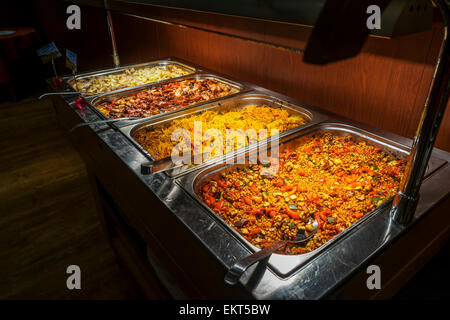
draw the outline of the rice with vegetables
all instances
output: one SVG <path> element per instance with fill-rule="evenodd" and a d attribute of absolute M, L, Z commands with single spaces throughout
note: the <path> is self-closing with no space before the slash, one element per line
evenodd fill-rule
<path fill-rule="evenodd" d="M 299 233 L 308 236 L 313 234 L 312 238 L 305 243 L 295 244 L 288 243 L 279 253 L 288 254 L 301 254 L 315 250 L 347 228 L 392 196 L 398 188 L 405 166 L 405 161 L 395 159 L 377 147 L 366 143 L 354 141 L 350 136 L 344 137 L 334 135 L 329 132 L 305 138 L 294 148 L 280 151 L 278 174 L 271 175 L 263 174 L 262 164 L 235 167 L 203 183 L 198 190 L 199 196 L 210 208 L 252 244 L 260 248 L 266 247 L 276 240 L 295 240 Z"/>

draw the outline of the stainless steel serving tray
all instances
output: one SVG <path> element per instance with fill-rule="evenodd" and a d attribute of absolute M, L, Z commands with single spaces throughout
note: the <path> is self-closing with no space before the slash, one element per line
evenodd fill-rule
<path fill-rule="evenodd" d="M 301 128 L 306 128 L 314 125 L 326 120 L 328 118 L 322 114 L 287 102 L 275 97 L 256 92 L 238 94 L 233 97 L 229 97 L 217 102 L 209 103 L 186 109 L 176 113 L 166 114 L 156 119 L 148 119 L 139 123 L 121 127 L 120 130 L 149 160 L 157 160 L 142 147 L 139 143 L 134 140 L 133 135 L 136 131 L 144 128 L 148 128 L 165 125 L 176 119 L 186 117 L 209 110 L 228 112 L 240 110 L 248 106 L 257 105 L 264 105 L 275 108 L 280 108 L 288 111 L 289 115 L 300 115 L 309 121 L 303 125 L 280 133 L 280 138 L 290 134 Z M 224 155 L 209 160 L 199 165 L 184 166 L 178 169 L 174 169 L 166 173 L 171 177 L 176 177 L 195 170 L 201 166 L 204 166 L 217 161 L 224 157 L 237 152 L 238 153 L 256 147 L 258 143 L 254 143 L 236 150 Z M 266 139 L 258 142 L 263 144 Z M 166 159 L 170 162 L 170 156 Z"/>
<path fill-rule="evenodd" d="M 293 148 L 305 137 L 324 132 L 329 132 L 341 136 L 350 136 L 357 141 L 366 141 L 370 144 L 379 147 L 384 151 L 398 159 L 406 159 L 409 153 L 409 148 L 405 146 L 382 137 L 346 124 L 334 123 L 322 123 L 303 130 L 298 131 L 280 139 L 279 151 L 282 152 L 286 147 Z M 312 259 L 350 233 L 355 231 L 362 224 L 373 217 L 392 202 L 392 197 L 363 217 L 358 221 L 322 246 L 311 252 L 299 255 L 291 255 L 273 254 L 268 261 L 268 267 L 272 270 L 280 277 L 285 278 L 290 276 L 298 270 L 308 261 Z M 236 240 L 242 242 L 252 253 L 261 250 L 253 245 L 244 238 L 235 230 L 217 215 L 197 196 L 200 185 L 206 180 L 212 179 L 222 172 L 231 170 L 237 166 L 242 166 L 242 164 L 228 164 L 224 162 L 216 163 L 190 173 L 175 180 L 185 191 L 200 203 L 205 210 L 215 218 L 228 229 Z M 425 178 L 444 164 L 445 161 L 431 157 Z M 252 154 L 259 151 L 254 149 L 249 151 L 244 155 L 235 155 L 235 157 L 244 157 L 247 161 Z M 263 151 L 271 148 L 266 145 L 262 145 Z"/>
<path fill-rule="evenodd" d="M 129 89 L 138 88 L 152 84 L 155 84 L 170 80 L 180 79 L 181 78 L 191 76 L 199 71 L 199 69 L 195 67 L 179 61 L 175 60 L 167 59 L 157 60 L 144 63 L 130 65 L 124 66 L 117 68 L 113 68 L 94 71 L 89 72 L 80 74 L 76 76 L 77 80 L 81 80 L 83 79 L 122 73 L 131 68 L 138 69 L 161 66 L 171 65 L 175 65 L 190 73 L 188 74 L 177 77 L 167 79 L 159 81 L 146 83 L 141 85 L 118 89 L 110 91 L 100 93 L 85 95 L 87 94 L 78 93 L 84 97 L 95 97 L 103 94 L 110 93 L 114 93 L 128 90 Z M 67 91 L 78 92 L 71 83 L 74 79 L 73 76 L 64 76 L 63 78 Z"/>
<path fill-rule="evenodd" d="M 109 118 L 97 109 L 97 106 L 110 99 L 134 95 L 139 92 L 151 89 L 153 87 L 165 84 L 165 83 L 195 79 L 195 80 L 206 79 L 215 79 L 220 82 L 228 85 L 238 90 L 238 92 L 223 97 L 202 102 L 183 107 L 178 109 L 153 115 L 152 116 L 135 120 L 131 120 L 126 122 L 118 122 L 114 123 L 116 128 L 126 125 L 139 123 L 146 120 L 158 118 L 164 116 L 173 114 L 184 110 L 218 101 L 232 97 L 244 92 L 250 91 L 251 88 L 237 82 L 212 74 L 197 74 L 193 75 L 187 76 L 175 80 L 175 79 L 163 81 L 154 84 L 142 86 L 125 90 L 118 92 L 101 94 L 93 98 L 88 98 L 87 101 L 89 106 L 103 119 L 108 120 Z"/>

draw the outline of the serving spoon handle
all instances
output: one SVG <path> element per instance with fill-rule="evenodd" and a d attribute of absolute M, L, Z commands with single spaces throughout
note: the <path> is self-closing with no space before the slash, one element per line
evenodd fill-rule
<path fill-rule="evenodd" d="M 309 236 L 301 240 L 290 241 L 286 240 L 276 240 L 270 245 L 262 249 L 239 260 L 233 264 L 226 274 L 224 280 L 226 284 L 232 285 L 236 285 L 243 273 L 251 266 L 257 262 L 263 260 L 271 255 L 278 250 L 282 248 L 289 243 L 299 243 L 307 241 L 312 238 L 315 234 L 310 234 Z"/>
<path fill-rule="evenodd" d="M 273 253 L 287 244 L 287 240 L 281 240 L 283 241 L 278 240 L 273 242 L 272 244 L 264 248 L 257 252 L 245 257 L 233 264 L 226 274 L 224 279 L 225 283 L 231 285 L 235 285 L 239 280 L 242 275 L 249 267 L 258 262 L 268 257 Z"/>

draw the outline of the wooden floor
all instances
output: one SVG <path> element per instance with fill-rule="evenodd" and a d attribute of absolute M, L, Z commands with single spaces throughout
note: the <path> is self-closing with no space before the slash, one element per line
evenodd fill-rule
<path fill-rule="evenodd" d="M 0 103 L 0 299 L 139 299 L 144 297 L 128 273 L 117 265 L 114 256 L 100 228 L 83 163 L 58 126 L 49 100 L 37 102 L 36 98 L 30 98 L 17 103 Z M 449 298 L 450 276 L 450 243 L 396 296 L 397 299 L 424 298 Z M 82 289 L 70 291 L 66 287 L 66 267 L 72 264 L 80 265 L 82 275 Z"/>
<path fill-rule="evenodd" d="M 141 298 L 142 294 L 128 273 L 117 265 L 113 252 L 109 246 L 100 228 L 83 163 L 58 126 L 50 100 L 38 102 L 36 98 L 30 98 L 17 103 L 0 103 L 0 294 L 0 299 L 132 299 Z M 72 264 L 79 265 L 81 269 L 81 290 L 70 291 L 66 287 L 66 267 Z"/>

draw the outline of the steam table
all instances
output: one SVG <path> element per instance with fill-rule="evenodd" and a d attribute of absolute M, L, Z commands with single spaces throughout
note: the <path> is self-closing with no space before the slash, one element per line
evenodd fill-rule
<path fill-rule="evenodd" d="M 179 181 L 164 174 L 141 175 L 140 164 L 148 160 L 120 131 L 104 124 L 88 126 L 69 135 L 85 161 L 96 200 L 100 218 L 111 245 L 124 265 L 128 267 L 150 298 L 233 298 L 262 299 L 385 298 L 393 296 L 440 248 L 449 239 L 450 231 L 450 154 L 434 148 L 432 159 L 438 159 L 439 166 L 422 184 L 420 199 L 412 225 L 405 227 L 395 225 L 389 215 L 389 206 L 385 206 L 350 233 L 309 260 L 287 277 L 280 277 L 263 263 L 250 267 L 236 286 L 225 285 L 224 276 L 228 268 L 239 259 L 249 254 L 249 249 L 239 241 L 183 189 Z M 99 115 L 90 108 L 76 109 L 74 96 L 55 96 L 53 100 L 56 113 L 61 125 L 67 129 L 79 123 L 99 120 Z M 313 107 L 307 108 L 328 116 L 328 123 L 338 122 L 351 125 L 399 144 L 410 146 L 411 140 L 355 122 Z M 381 290 L 368 290 L 366 283 L 368 276 L 366 269 L 371 264 L 379 265 L 382 273 Z M 305 104 L 274 92 L 252 85 L 253 89 L 301 106 Z"/>

